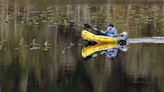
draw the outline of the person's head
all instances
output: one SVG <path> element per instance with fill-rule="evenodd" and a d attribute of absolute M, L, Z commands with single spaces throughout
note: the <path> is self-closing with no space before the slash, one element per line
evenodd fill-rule
<path fill-rule="evenodd" d="M 112 29 L 113 28 L 113 24 L 112 23 L 108 23 L 107 28 L 108 29 Z"/>

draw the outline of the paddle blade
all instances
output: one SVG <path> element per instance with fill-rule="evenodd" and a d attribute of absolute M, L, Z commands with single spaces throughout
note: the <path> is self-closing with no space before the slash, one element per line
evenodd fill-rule
<path fill-rule="evenodd" d="M 89 28 L 93 28 L 88 24 L 84 24 L 84 27 Z"/>

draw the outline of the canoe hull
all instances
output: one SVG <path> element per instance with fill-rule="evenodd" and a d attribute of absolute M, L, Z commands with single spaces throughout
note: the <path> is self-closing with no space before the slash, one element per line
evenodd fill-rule
<path fill-rule="evenodd" d="M 82 34 L 82 38 L 86 40 L 93 41 L 99 43 L 117 43 L 118 42 L 117 38 L 110 37 L 108 36 L 96 35 L 92 33 L 87 31 L 88 30 L 83 30 L 81 36 Z"/>
<path fill-rule="evenodd" d="M 101 44 L 97 44 L 95 45 L 82 48 L 82 52 L 81 53 L 83 58 L 87 58 L 86 57 L 91 55 L 92 54 L 96 52 L 101 51 L 107 50 L 115 47 L 119 45 L 117 43 L 113 44 L 109 43 L 103 43 Z"/>

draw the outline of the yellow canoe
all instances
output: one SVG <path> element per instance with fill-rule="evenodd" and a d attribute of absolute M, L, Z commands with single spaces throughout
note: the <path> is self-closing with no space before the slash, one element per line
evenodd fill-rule
<path fill-rule="evenodd" d="M 86 30 L 83 30 L 81 34 L 81 35 L 83 39 L 93 41 L 99 43 L 116 43 L 119 41 L 117 39 L 112 37 L 100 35 L 96 35 Z"/>
<path fill-rule="evenodd" d="M 96 52 L 110 49 L 119 45 L 116 43 L 103 43 L 101 44 L 97 44 L 95 45 L 82 48 L 82 49 L 81 53 L 83 58 L 85 58 L 90 55 Z"/>

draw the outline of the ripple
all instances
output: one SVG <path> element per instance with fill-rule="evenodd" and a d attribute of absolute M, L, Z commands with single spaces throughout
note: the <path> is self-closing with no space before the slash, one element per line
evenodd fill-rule
<path fill-rule="evenodd" d="M 128 43 L 164 43 L 164 37 L 162 36 L 160 37 L 148 37 L 136 38 L 132 38 L 128 39 Z"/>

